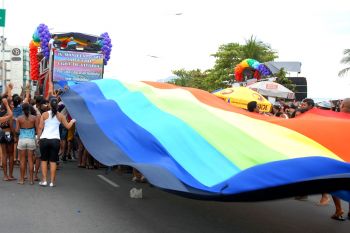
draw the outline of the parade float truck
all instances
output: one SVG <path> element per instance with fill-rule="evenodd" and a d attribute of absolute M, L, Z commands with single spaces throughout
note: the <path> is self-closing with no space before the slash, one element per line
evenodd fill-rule
<path fill-rule="evenodd" d="M 40 23 L 33 35 L 33 39 L 30 43 L 30 75 L 34 88 L 38 94 L 48 95 L 50 90 L 54 88 L 62 88 L 67 85 L 94 80 L 103 78 L 104 68 L 109 59 L 112 46 L 108 33 L 104 33 L 99 36 L 75 32 L 61 33 L 50 33 L 46 25 Z"/>

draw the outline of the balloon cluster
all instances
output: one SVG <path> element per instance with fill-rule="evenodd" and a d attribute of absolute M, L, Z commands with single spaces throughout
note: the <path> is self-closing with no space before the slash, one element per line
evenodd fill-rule
<path fill-rule="evenodd" d="M 246 68 L 250 68 L 254 70 L 254 75 L 253 73 L 254 78 L 259 79 L 260 79 L 261 76 L 260 75 L 266 76 L 271 74 L 271 72 L 264 64 L 260 63 L 256 60 L 252 59 L 245 59 L 236 66 L 234 71 L 235 73 L 235 77 L 236 81 L 240 82 L 243 81 L 243 72 Z"/>
<path fill-rule="evenodd" d="M 38 53 L 38 47 L 40 47 L 42 53 L 48 61 L 50 52 L 49 47 L 49 42 L 51 38 L 51 35 L 48 28 L 45 24 L 40 24 L 36 29 L 32 36 L 32 40 L 29 45 L 30 65 L 30 76 L 32 80 L 38 80 L 39 76 L 39 67 L 38 63 L 39 63 L 37 55 Z"/>
<path fill-rule="evenodd" d="M 107 32 L 106 32 L 102 34 L 101 35 L 102 39 L 101 42 L 102 49 L 101 47 L 102 52 L 104 55 L 104 65 L 107 65 L 108 60 L 109 61 L 112 48 L 111 40 Z"/>
<path fill-rule="evenodd" d="M 30 76 L 31 80 L 38 80 L 39 76 L 39 68 L 37 56 L 38 50 L 38 46 L 34 44 L 36 43 L 33 41 L 31 41 L 29 45 L 29 49 L 30 63 Z"/>
<path fill-rule="evenodd" d="M 258 67 L 258 71 L 264 76 L 270 75 L 272 74 L 268 67 L 264 64 L 260 64 Z"/>
<path fill-rule="evenodd" d="M 40 44 L 41 50 L 46 59 L 49 59 L 50 50 L 49 49 L 49 42 L 51 38 L 51 35 L 49 31 L 48 26 L 44 24 L 40 24 L 37 28 L 36 32 L 38 35 L 40 39 Z"/>

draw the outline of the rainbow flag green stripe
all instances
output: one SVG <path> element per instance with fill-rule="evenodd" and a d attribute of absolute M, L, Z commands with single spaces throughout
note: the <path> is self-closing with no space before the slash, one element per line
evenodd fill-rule
<path fill-rule="evenodd" d="M 163 111 L 173 115 L 180 119 L 193 128 L 204 138 L 237 166 L 241 169 L 245 169 L 249 167 L 268 162 L 284 159 L 318 155 L 322 154 L 330 158 L 341 159 L 323 146 L 307 137 L 287 128 L 264 121 L 258 120 L 236 113 L 225 111 L 203 104 L 185 89 L 173 89 L 167 90 L 155 88 L 142 82 L 134 83 L 128 83 L 124 82 L 123 85 L 131 91 L 142 93 L 153 104 Z M 264 139 L 269 137 L 269 141 Z"/>

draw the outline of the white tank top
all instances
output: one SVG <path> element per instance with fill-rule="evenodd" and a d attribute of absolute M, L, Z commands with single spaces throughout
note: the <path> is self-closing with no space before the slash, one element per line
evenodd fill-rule
<path fill-rule="evenodd" d="M 59 127 L 60 123 L 56 116 L 58 115 L 55 115 L 52 119 L 52 110 L 48 111 L 49 116 L 48 119 L 45 120 L 44 127 L 42 134 L 40 138 L 43 139 L 60 139 Z"/>

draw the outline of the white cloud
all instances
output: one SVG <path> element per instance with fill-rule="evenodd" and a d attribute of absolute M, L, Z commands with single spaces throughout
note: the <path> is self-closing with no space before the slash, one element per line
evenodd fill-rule
<path fill-rule="evenodd" d="M 183 68 L 188 69 L 209 69 L 214 63 L 214 59 L 209 55 L 215 52 L 221 44 L 232 42 L 243 42 L 252 35 L 271 45 L 273 49 L 277 50 L 281 61 L 302 61 L 302 75 L 308 77 L 310 94 L 315 96 L 324 94 L 324 89 L 331 80 L 338 80 L 337 73 L 342 67 L 340 63 L 343 49 L 349 48 L 350 34 L 350 1 L 341 0 L 325 1 L 292 1 L 252 0 L 247 2 L 227 0 L 206 1 L 192 0 L 148 0 L 114 1 L 104 0 L 94 1 L 72 0 L 66 3 L 62 3 L 51 0 L 19 0 L 4 2 L 7 10 L 6 35 L 10 44 L 28 44 L 37 25 L 44 23 L 56 31 L 76 31 L 97 34 L 107 31 L 110 35 L 114 46 L 109 64 L 106 68 L 106 75 L 131 80 L 157 80 L 171 75 L 171 70 Z M 159 56 L 158 60 L 147 55 Z M 346 82 L 350 78 L 346 78 L 340 82 Z M 179 17 L 175 13 L 183 13 Z"/>

